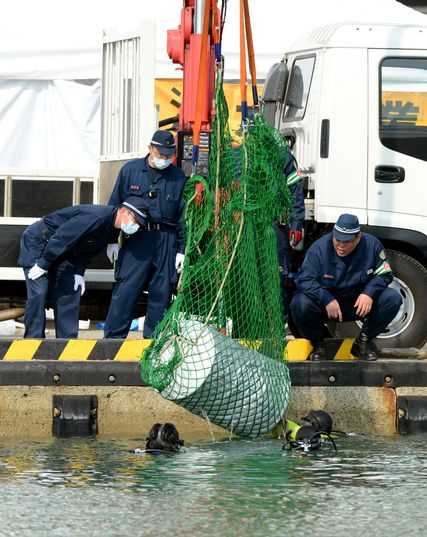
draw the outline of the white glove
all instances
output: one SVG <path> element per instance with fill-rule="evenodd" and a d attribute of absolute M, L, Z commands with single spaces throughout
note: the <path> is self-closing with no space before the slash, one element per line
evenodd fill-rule
<path fill-rule="evenodd" d="M 80 286 L 81 290 L 81 296 L 84 294 L 85 290 L 85 281 L 83 276 L 76 274 L 74 276 L 74 291 L 77 291 Z"/>
<path fill-rule="evenodd" d="M 106 249 L 107 256 L 111 263 L 113 263 L 117 260 L 119 253 L 120 247 L 121 246 L 117 243 L 113 244 L 108 244 L 107 247 L 107 251 Z"/>
<path fill-rule="evenodd" d="M 47 273 L 47 271 L 39 267 L 36 262 L 36 264 L 29 270 L 28 274 L 28 278 L 31 280 L 35 280 Z"/>
<path fill-rule="evenodd" d="M 178 273 L 180 273 L 182 272 L 184 263 L 185 255 L 181 253 L 177 253 L 175 263 L 175 267 Z"/>

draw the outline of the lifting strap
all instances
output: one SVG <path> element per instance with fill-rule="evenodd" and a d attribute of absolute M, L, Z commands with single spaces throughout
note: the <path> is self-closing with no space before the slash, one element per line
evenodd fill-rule
<path fill-rule="evenodd" d="M 218 10 L 215 0 L 211 0 L 212 4 L 212 11 L 213 23 L 212 30 L 216 62 L 221 62 L 221 33 L 220 22 L 218 16 Z"/>
<path fill-rule="evenodd" d="M 248 116 L 247 103 L 247 82 L 246 59 L 245 34 L 244 13 L 244 7 L 243 0 L 240 0 L 240 82 L 241 104 L 242 122 L 245 122 Z"/>
<path fill-rule="evenodd" d="M 255 59 L 253 42 L 251 26 L 249 9 L 248 0 L 243 0 L 244 5 L 245 19 L 245 28 L 247 39 L 248 54 L 249 64 L 252 82 L 253 105 L 258 105 L 258 97 L 256 75 Z"/>
<path fill-rule="evenodd" d="M 246 54 L 245 41 L 246 41 L 249 64 L 252 82 L 252 93 L 254 106 L 258 106 L 258 94 L 256 82 L 256 74 L 255 59 L 249 9 L 248 0 L 240 0 L 240 85 L 241 95 L 242 123 L 248 118 L 247 95 L 247 82 L 246 59 Z"/>

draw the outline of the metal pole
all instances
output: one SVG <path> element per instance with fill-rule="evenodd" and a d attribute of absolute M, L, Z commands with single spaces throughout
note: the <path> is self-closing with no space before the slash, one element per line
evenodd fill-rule
<path fill-rule="evenodd" d="M 12 176 L 8 175 L 6 178 L 5 182 L 4 201 L 4 217 L 8 217 L 12 216 Z"/>
<path fill-rule="evenodd" d="M 203 19 L 205 3 L 205 0 L 196 0 L 195 6 L 194 25 L 194 33 L 196 34 L 200 34 L 202 33 L 203 25 Z"/>

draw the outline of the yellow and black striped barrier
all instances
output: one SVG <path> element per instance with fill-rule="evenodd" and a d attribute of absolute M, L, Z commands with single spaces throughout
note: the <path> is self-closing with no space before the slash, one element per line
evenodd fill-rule
<path fill-rule="evenodd" d="M 326 356 L 328 360 L 358 360 L 349 353 L 355 339 L 325 339 L 326 349 Z M 309 340 L 305 339 L 297 339 L 288 341 L 285 351 L 285 356 L 288 361 L 303 361 L 307 360 L 312 350 L 312 346 Z"/>
<path fill-rule="evenodd" d="M 146 339 L 136 340 L 88 340 L 44 339 L 40 340 L 22 339 L 24 340 L 4 341 L 0 341 L 0 360 L 7 361 L 51 360 L 64 361 L 97 361 L 101 360 L 128 361 L 138 361 L 141 357 L 144 351 L 152 341 Z"/>
<path fill-rule="evenodd" d="M 139 360 L 151 341 L 142 339 L 138 340 L 63 340 L 59 339 L 23 340 L 0 340 L 0 386 L 72 386 L 78 388 L 84 386 L 146 386 L 142 380 Z M 356 361 L 349 353 L 353 340 L 333 339 L 326 340 L 328 361 L 312 362 L 307 360 L 312 349 L 308 340 L 298 339 L 289 341 L 285 350 L 285 356 L 289 361 L 289 369 L 292 386 L 364 386 L 389 387 L 408 386 L 427 387 L 427 361 L 413 360 L 392 360 L 382 359 L 375 362 Z M 241 341 L 240 343 L 256 347 L 256 342 Z M 261 343 L 259 349 L 262 352 Z"/>
<path fill-rule="evenodd" d="M 21 340 L 6 340 L 0 341 L 0 360 L 7 361 L 51 360 L 64 361 L 97 361 L 101 360 L 124 361 L 138 361 L 146 348 L 150 345 L 151 339 L 129 340 L 104 339 L 98 340 L 77 340 L 45 339 L 39 340 L 23 339 Z M 329 360 L 353 360 L 350 351 L 354 339 L 326 339 L 327 356 Z M 287 342 L 284 358 L 290 361 L 306 361 L 312 349 L 310 341 L 303 339 L 298 339 Z"/>

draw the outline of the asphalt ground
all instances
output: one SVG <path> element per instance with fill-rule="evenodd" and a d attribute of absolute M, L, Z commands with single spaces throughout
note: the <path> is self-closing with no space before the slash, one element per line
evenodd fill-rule
<path fill-rule="evenodd" d="M 97 327 L 99 321 L 91 321 L 88 329 L 79 330 L 78 339 L 95 340 L 102 339 L 104 336 L 104 332 Z M 46 339 L 55 339 L 55 330 L 53 321 L 47 321 L 46 326 Z M 24 328 L 17 328 L 15 334 L 12 336 L 2 337 L 2 339 L 19 339 L 23 338 L 24 332 Z M 142 338 L 142 331 L 130 331 L 126 339 L 133 340 Z"/>
<path fill-rule="evenodd" d="M 103 330 L 99 329 L 98 326 L 99 321 L 90 321 L 88 329 L 80 329 L 78 335 L 78 339 L 85 340 L 96 340 L 101 339 L 105 336 Z M 46 326 L 46 339 L 55 339 L 55 330 L 53 321 L 47 321 Z M 15 334 L 8 336 L 0 336 L 0 339 L 22 339 L 24 334 L 24 328 L 16 328 Z M 142 331 L 136 330 L 131 330 L 126 339 L 129 340 L 135 340 L 143 338 Z M 295 338 L 288 331 L 287 336 L 287 340 L 292 340 Z M 423 348 L 423 350 L 427 350 L 427 343 Z"/>

